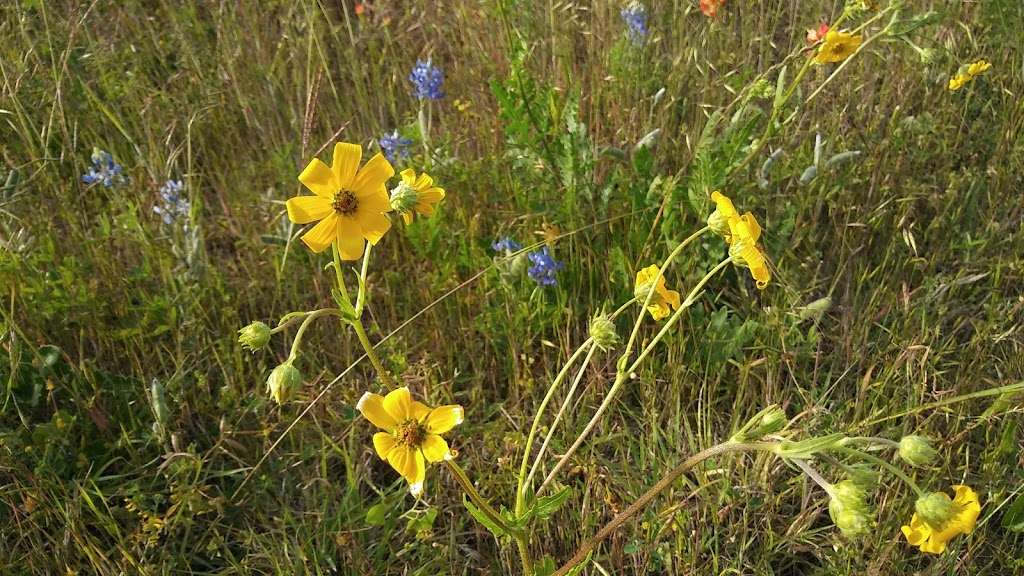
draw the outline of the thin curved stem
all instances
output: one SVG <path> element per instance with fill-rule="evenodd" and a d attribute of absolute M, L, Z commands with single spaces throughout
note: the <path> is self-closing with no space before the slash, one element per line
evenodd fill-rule
<path fill-rule="evenodd" d="M 362 272 L 357 301 L 357 305 L 353 308 L 343 276 L 343 273 L 337 241 L 332 246 L 334 266 L 338 293 L 347 307 L 356 312 L 352 320 L 341 319 L 342 325 L 348 324 L 352 326 L 367 356 L 381 380 L 388 389 L 394 388 L 396 384 L 381 362 L 362 324 L 360 317 L 365 300 L 365 275 L 367 270 L 370 246 L 366 246 L 362 267 Z"/>
<path fill-rule="evenodd" d="M 537 492 L 538 495 L 552 481 L 555 476 L 567 463 L 569 459 L 584 441 L 608 408 L 625 382 L 628 375 L 634 371 L 675 324 L 687 308 L 692 305 L 699 293 L 710 279 L 733 260 L 730 256 L 724 260 L 707 273 L 690 292 L 685 300 L 670 318 L 655 337 L 640 354 L 637 359 L 629 368 L 618 371 L 615 380 L 598 409 L 586 426 L 563 456 L 558 461 L 553 469 L 548 473 Z M 643 310 L 641 314 L 641 318 L 647 312 Z"/>
<path fill-rule="evenodd" d="M 294 337 L 290 348 L 290 352 L 287 361 L 289 362 L 294 361 L 297 357 L 305 332 L 315 319 L 327 315 L 335 315 L 340 317 L 340 310 L 332 308 L 326 308 L 307 313 L 304 317 L 300 326 Z"/>
<path fill-rule="evenodd" d="M 735 452 L 754 451 L 772 451 L 777 444 L 764 442 L 750 443 L 738 443 L 726 442 L 711 447 L 689 457 L 663 477 L 639 498 L 615 517 L 592 537 L 583 543 L 572 558 L 559 568 L 552 576 L 564 576 L 576 566 L 585 560 L 598 544 L 643 509 L 659 494 L 674 483 L 681 475 L 691 468 L 709 458 L 723 454 Z"/>
<path fill-rule="evenodd" d="M 863 459 L 876 464 L 884 468 L 896 476 L 909 486 L 914 491 L 918 497 L 922 496 L 924 492 L 909 476 L 897 467 L 885 460 L 874 455 L 851 448 L 837 447 L 836 450 L 849 455 Z"/>

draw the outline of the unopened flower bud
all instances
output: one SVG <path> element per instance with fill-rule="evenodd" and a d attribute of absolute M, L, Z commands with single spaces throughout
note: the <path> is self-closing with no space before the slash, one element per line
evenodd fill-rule
<path fill-rule="evenodd" d="M 419 194 L 416 189 L 402 180 L 390 193 L 390 204 L 392 209 L 400 214 L 404 214 L 412 212 L 419 201 Z"/>
<path fill-rule="evenodd" d="M 259 321 L 255 321 L 238 331 L 239 335 L 238 340 L 244 348 L 248 348 L 254 352 L 265 347 L 268 343 L 271 337 L 271 329 L 264 323 Z"/>
<path fill-rule="evenodd" d="M 845 536 L 852 538 L 866 533 L 872 524 L 872 512 L 866 501 L 864 491 L 854 480 L 845 480 L 833 486 L 829 503 L 829 514 L 835 524 Z"/>
<path fill-rule="evenodd" d="M 788 421 L 784 410 L 776 405 L 771 405 L 766 408 L 754 416 L 738 431 L 733 436 L 731 440 L 734 442 L 745 442 L 759 439 L 765 436 L 773 434 L 784 429 Z"/>
<path fill-rule="evenodd" d="M 903 460 L 909 464 L 916 467 L 925 467 L 931 465 L 934 461 L 937 455 L 937 451 L 933 448 L 931 442 L 923 436 L 911 435 L 902 438 L 899 443 L 898 453 Z"/>
<path fill-rule="evenodd" d="M 925 522 L 934 527 L 941 527 L 955 515 L 956 511 L 954 503 L 947 494 L 939 492 L 932 492 L 922 496 L 915 502 L 915 511 Z"/>
<path fill-rule="evenodd" d="M 601 314 L 591 319 L 589 330 L 591 336 L 596 346 L 602 350 L 606 351 L 614 347 L 617 343 L 619 339 L 614 322 L 605 314 Z"/>
<path fill-rule="evenodd" d="M 273 369 L 267 381 L 267 390 L 276 403 L 280 405 L 289 400 L 294 393 L 302 384 L 302 375 L 292 364 L 290 360 Z"/>

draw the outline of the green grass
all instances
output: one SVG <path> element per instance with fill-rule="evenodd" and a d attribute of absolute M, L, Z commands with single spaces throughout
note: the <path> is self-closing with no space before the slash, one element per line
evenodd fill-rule
<path fill-rule="evenodd" d="M 375 2 L 367 16 L 355 17 L 351 2 L 195 2 L 52 3 L 25 0 L 0 7 L 0 278 L 0 574 L 478 574 L 519 572 L 515 547 L 495 539 L 465 512 L 457 485 L 441 466 L 429 469 L 426 500 L 418 502 L 370 446 L 371 427 L 353 407 L 364 390 L 380 390 L 368 362 L 337 378 L 362 352 L 357 340 L 330 321 L 312 326 L 298 363 L 307 381 L 295 400 L 278 408 L 263 391 L 267 373 L 289 354 L 285 337 L 253 356 L 238 346 L 236 330 L 249 322 L 329 305 L 332 272 L 289 234 L 282 201 L 301 192 L 295 175 L 334 138 L 368 145 L 394 127 L 415 137 L 418 107 L 405 77 L 417 58 L 429 56 L 446 71 L 446 97 L 431 108 L 431 158 L 415 157 L 449 192 L 437 217 L 393 230 L 373 253 L 367 324 L 374 342 L 492 263 L 491 241 L 506 233 L 525 243 L 543 240 L 543 230 L 578 231 L 554 242 L 553 253 L 567 264 L 556 288 L 537 290 L 523 274 L 508 280 L 492 269 L 421 314 L 382 346 L 385 364 L 430 404 L 458 402 L 468 419 L 448 437 L 484 496 L 511 508 L 521 450 L 535 410 L 562 362 L 586 337 L 589 316 L 631 298 L 634 272 L 665 257 L 676 242 L 703 224 L 709 191 L 719 187 L 761 220 L 775 281 L 760 293 L 742 268 L 721 274 L 625 390 L 559 480 L 574 492 L 552 520 L 535 524 L 533 554 L 562 560 L 686 456 L 723 439 L 769 402 L 783 405 L 801 436 L 839 432 L 897 438 L 910 432 L 933 437 L 943 457 L 938 467 L 911 473 L 928 490 L 966 482 L 977 489 L 984 505 L 977 529 L 940 556 L 924 556 L 905 544 L 898 530 L 913 511 L 913 494 L 888 475 L 873 495 L 879 526 L 852 542 L 831 526 L 825 494 L 794 467 L 768 456 L 726 456 L 681 480 L 599 548 L 586 574 L 1015 574 L 1024 571 L 1022 535 L 1003 525 L 1022 488 L 1022 396 L 942 401 L 1024 380 L 1024 104 L 1024 9 L 1017 0 L 916 0 L 907 16 L 935 11 L 935 18 L 908 38 L 935 53 L 927 64 L 900 39 L 873 44 L 773 134 L 768 147 L 784 149 L 764 190 L 757 183 L 766 152 L 733 171 L 771 112 L 771 97 L 736 101 L 761 73 L 773 89 L 781 60 L 804 42 L 805 29 L 839 16 L 842 2 L 733 1 L 711 22 L 688 0 L 650 2 L 652 39 L 639 49 L 626 40 L 617 2 Z M 562 454 L 600 403 L 615 376 L 615 354 L 600 354 L 550 447 Z M 152 214 L 160 185 L 171 176 L 187 183 L 195 244 Z M 723 242 L 708 236 L 667 272 L 670 285 L 685 291 L 726 254 Z M 121 161 L 130 183 L 112 189 L 81 184 L 94 145 Z M 801 185 L 820 132 L 830 153 L 860 149 L 862 156 Z M 982 57 L 994 63 L 988 74 L 957 93 L 944 84 L 961 63 Z M 828 75 L 813 67 L 793 101 L 802 104 Z M 327 384 L 334 383 L 254 472 L 253 467 Z M 820 318 L 805 318 L 802 307 L 827 295 L 833 303 Z M 652 148 L 633 147 L 655 128 L 661 131 Z M 837 481 L 841 472 L 826 461 L 817 466 Z"/>

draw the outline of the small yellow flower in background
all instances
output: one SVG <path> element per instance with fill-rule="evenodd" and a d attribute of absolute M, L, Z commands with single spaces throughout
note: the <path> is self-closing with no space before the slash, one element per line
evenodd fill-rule
<path fill-rule="evenodd" d="M 664 276 L 659 278 L 655 284 L 654 280 L 659 276 L 659 266 L 651 265 L 637 272 L 634 292 L 634 296 L 642 303 L 646 300 L 649 292 L 654 291 L 647 308 L 654 320 L 660 320 L 668 316 L 672 310 L 678 309 L 681 303 L 679 292 L 667 289 Z"/>
<path fill-rule="evenodd" d="M 972 77 L 975 77 L 981 75 L 992 67 L 991 63 L 983 59 L 972 63 L 968 67 L 967 73 Z"/>
<path fill-rule="evenodd" d="M 713 191 L 710 198 L 715 202 L 716 208 L 707 219 L 707 222 L 712 231 L 724 237 L 728 243 L 731 241 L 729 222 L 734 219 L 739 218 L 739 214 L 730 199 L 718 191 Z"/>
<path fill-rule="evenodd" d="M 861 35 L 856 35 L 842 31 L 830 30 L 825 34 L 824 43 L 820 46 L 817 54 L 814 58 L 814 62 L 818 64 L 833 63 L 841 62 L 853 54 L 860 46 L 863 40 Z"/>
<path fill-rule="evenodd" d="M 729 252 L 735 264 L 749 269 L 759 289 L 764 289 L 769 283 L 771 276 L 764 256 L 757 244 L 761 233 L 761 229 L 754 215 L 748 212 L 742 216 L 729 221 L 731 241 Z"/>
<path fill-rule="evenodd" d="M 296 224 L 318 223 L 303 235 L 302 239 L 312 251 L 319 253 L 337 241 L 342 260 L 358 260 L 362 255 L 366 240 L 375 245 L 390 228 L 391 222 L 385 213 L 391 209 L 385 184 L 394 174 L 394 169 L 382 154 L 378 153 L 359 168 L 362 151 L 360 145 L 339 142 L 335 145 L 331 167 L 315 157 L 297 178 L 315 195 L 293 197 L 286 202 L 289 219 Z"/>
<path fill-rule="evenodd" d="M 390 205 L 393 210 L 401 214 L 406 224 L 412 224 L 415 212 L 425 217 L 433 214 L 435 205 L 445 197 L 446 193 L 442 188 L 433 185 L 433 179 L 425 173 L 421 173 L 417 178 L 416 171 L 410 168 L 402 171 L 400 175 L 402 180 L 391 192 Z"/>
<path fill-rule="evenodd" d="M 385 397 L 368 392 L 363 395 L 357 404 L 357 408 L 367 420 L 383 431 L 373 435 L 373 445 L 379 457 L 385 460 L 409 482 L 411 493 L 416 497 L 422 493 L 425 474 L 425 461 L 438 462 L 452 459 L 453 455 L 446 442 L 440 435 L 463 423 L 464 409 L 458 405 L 448 405 L 431 408 L 413 399 L 407 386 L 390 391 Z"/>
<path fill-rule="evenodd" d="M 987 61 L 983 59 L 970 64 L 961 66 L 955 75 L 950 78 L 948 85 L 948 89 L 952 91 L 958 90 L 978 76 L 982 75 L 993 66 Z"/>
<path fill-rule="evenodd" d="M 947 494 L 938 492 L 926 494 L 919 498 L 915 506 L 916 511 L 909 524 L 900 527 L 910 545 L 919 547 L 922 552 L 940 554 L 945 550 L 948 541 L 960 534 L 969 534 L 973 529 L 980 512 L 980 503 L 977 495 L 970 487 L 962 485 L 954 485 L 955 496 L 952 500 Z"/>

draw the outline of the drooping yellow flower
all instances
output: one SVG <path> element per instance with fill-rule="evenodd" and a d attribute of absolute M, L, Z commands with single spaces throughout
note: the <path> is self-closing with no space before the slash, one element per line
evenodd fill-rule
<path fill-rule="evenodd" d="M 435 205 L 446 196 L 444 189 L 433 185 L 433 180 L 427 173 L 422 173 L 417 177 L 415 170 L 411 169 L 402 170 L 401 175 L 402 180 L 391 193 L 390 203 L 392 209 L 401 214 L 406 224 L 412 224 L 415 212 L 425 217 L 433 214 Z"/>
<path fill-rule="evenodd" d="M 843 31 L 830 30 L 825 34 L 824 43 L 820 46 L 817 54 L 814 58 L 814 62 L 818 64 L 833 63 L 841 62 L 853 54 L 860 46 L 863 40 L 861 35 L 856 35 Z"/>
<path fill-rule="evenodd" d="M 966 64 L 961 66 L 955 75 L 950 78 L 948 85 L 948 89 L 952 91 L 958 90 L 968 83 L 989 70 L 993 66 L 987 61 L 983 59 L 970 64 Z"/>
<path fill-rule="evenodd" d="M 970 487 L 962 485 L 954 485 L 955 497 L 951 500 L 946 493 L 935 493 L 927 494 L 918 500 L 915 513 L 908 525 L 901 526 L 901 530 L 910 545 L 919 547 L 923 553 L 941 554 L 945 549 L 948 541 L 960 534 L 969 534 L 973 529 L 980 512 L 980 503 L 977 495 Z"/>
<path fill-rule="evenodd" d="M 713 191 L 710 198 L 715 202 L 716 208 L 707 219 L 707 222 L 712 231 L 724 237 L 728 243 L 731 241 L 731 236 L 729 226 L 730 221 L 740 216 L 730 199 L 718 191 Z"/>
<path fill-rule="evenodd" d="M 970 75 L 966 74 L 956 74 L 950 78 L 948 85 L 948 89 L 951 91 L 957 91 L 973 79 Z"/>
<path fill-rule="evenodd" d="M 415 497 L 422 493 L 425 474 L 425 461 L 436 462 L 450 460 L 453 456 L 446 442 L 440 435 L 463 423 L 464 409 L 458 405 L 444 405 L 432 409 L 420 402 L 413 400 L 407 386 L 392 391 L 385 396 L 366 392 L 357 403 L 357 408 L 367 420 L 383 431 L 373 434 L 373 445 L 379 457 L 385 460 L 409 482 L 411 492 Z"/>
<path fill-rule="evenodd" d="M 678 309 L 681 303 L 679 292 L 667 289 L 664 276 L 659 278 L 659 266 L 651 265 L 639 271 L 636 276 L 634 295 L 642 304 L 646 299 L 649 292 L 654 291 L 646 308 L 654 320 L 661 320 L 670 314 L 671 310 Z M 658 279 L 656 283 L 654 278 Z"/>
<path fill-rule="evenodd" d="M 339 142 L 335 145 L 331 167 L 315 157 L 297 178 L 315 195 L 293 197 L 286 202 L 289 219 L 297 224 L 318 223 L 303 235 L 302 239 L 311 250 L 318 253 L 337 242 L 340 255 L 343 260 L 358 260 L 362 255 L 366 240 L 375 245 L 390 228 L 391 223 L 386 213 L 391 209 L 385 184 L 394 174 L 394 169 L 384 156 L 378 152 L 359 169 L 362 151 L 360 145 Z"/>
<path fill-rule="evenodd" d="M 767 266 L 766 259 L 757 244 L 761 233 L 761 229 L 754 215 L 748 212 L 741 216 L 729 221 L 731 241 L 729 252 L 735 264 L 749 269 L 759 289 L 764 289 L 768 284 L 771 278 L 770 272 Z"/>
<path fill-rule="evenodd" d="M 968 65 L 967 74 L 973 78 L 979 76 L 988 70 L 993 66 L 987 60 L 982 59 Z"/>

